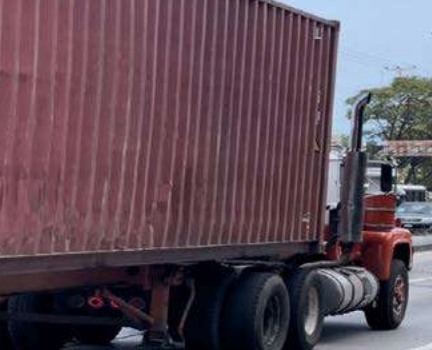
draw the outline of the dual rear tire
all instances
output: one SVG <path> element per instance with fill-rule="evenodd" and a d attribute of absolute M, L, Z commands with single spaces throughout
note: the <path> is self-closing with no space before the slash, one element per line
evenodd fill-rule
<path fill-rule="evenodd" d="M 210 350 L 310 350 L 315 346 L 320 337 L 324 317 L 318 275 L 312 271 L 300 270 L 285 281 L 277 274 L 262 272 L 244 272 L 239 278 L 232 274 L 216 279 L 200 287 L 197 291 L 195 302 L 188 319 L 185 330 L 186 350 L 210 349 Z"/>
<path fill-rule="evenodd" d="M 9 333 L 14 348 L 18 350 L 57 350 L 63 347 L 66 342 L 67 336 L 64 327 L 51 324 L 28 322 L 13 319 L 8 322 Z M 53 298 L 49 295 L 28 294 L 11 297 L 8 302 L 8 312 L 13 315 L 16 314 L 20 315 L 31 314 L 44 314 L 48 313 L 52 310 Z"/>
<path fill-rule="evenodd" d="M 320 339 L 323 327 L 325 314 L 321 289 L 320 276 L 314 271 L 300 269 L 291 276 L 288 280 L 288 286 L 291 297 L 291 324 L 286 345 L 286 349 L 293 350 L 309 350 L 313 349 Z"/>
<path fill-rule="evenodd" d="M 217 350 L 221 349 L 221 324 L 223 321 L 223 311 L 225 307 L 225 301 L 232 285 L 236 279 L 235 275 L 231 273 L 215 272 L 215 275 L 205 276 L 199 276 L 197 280 L 196 293 L 195 299 L 184 329 L 185 344 L 187 350 Z"/>
<path fill-rule="evenodd" d="M 35 322 L 27 322 L 20 320 L 13 319 L 6 323 L 0 323 L 0 334 L 1 350 L 8 350 L 12 349 L 21 350 L 59 350 L 68 342 L 74 340 L 82 344 L 95 345 L 106 345 L 116 338 L 121 329 L 121 326 L 95 326 L 89 327 L 85 326 L 73 327 Z M 56 304 L 54 295 L 30 294 L 24 294 L 9 298 L 7 310 L 9 314 L 14 315 L 37 314 L 49 314 L 56 310 Z"/>
<path fill-rule="evenodd" d="M 279 350 L 283 349 L 288 333 L 290 317 L 290 307 L 288 291 L 282 278 L 274 274 L 266 273 L 250 273 L 240 277 L 227 301 L 223 318 L 224 322 L 222 329 L 222 338 L 226 349 L 233 350 Z"/>

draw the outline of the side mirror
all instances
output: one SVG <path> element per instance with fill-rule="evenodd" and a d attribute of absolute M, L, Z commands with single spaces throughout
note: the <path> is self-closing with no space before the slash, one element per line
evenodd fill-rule
<path fill-rule="evenodd" d="M 389 164 L 382 164 L 381 167 L 381 191 L 385 193 L 387 193 L 392 192 L 393 188 L 393 166 Z"/>

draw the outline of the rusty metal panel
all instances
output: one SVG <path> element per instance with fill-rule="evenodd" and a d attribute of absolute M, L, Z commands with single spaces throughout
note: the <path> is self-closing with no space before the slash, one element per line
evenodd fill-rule
<path fill-rule="evenodd" d="M 0 255 L 5 257 L 228 246 L 319 241 L 323 226 L 324 201 L 338 32 L 338 25 L 268 1 L 249 0 L 0 0 Z"/>

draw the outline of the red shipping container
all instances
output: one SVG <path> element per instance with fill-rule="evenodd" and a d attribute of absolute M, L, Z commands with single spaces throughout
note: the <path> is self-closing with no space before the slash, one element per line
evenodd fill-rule
<path fill-rule="evenodd" d="M 0 10 L 0 252 L 7 274 L 19 266 L 24 271 L 41 268 L 68 269 L 107 265 L 119 266 L 284 254 L 317 249 L 323 231 L 326 179 L 339 25 L 269 1 L 255 0 L 38 0 L 2 0 Z"/>

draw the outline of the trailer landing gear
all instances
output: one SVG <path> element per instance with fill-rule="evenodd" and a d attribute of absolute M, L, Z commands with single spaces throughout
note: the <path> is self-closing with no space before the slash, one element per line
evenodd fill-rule
<path fill-rule="evenodd" d="M 152 289 L 152 294 L 150 308 L 150 313 L 153 321 L 148 330 L 145 334 L 143 340 L 144 349 L 148 350 L 173 349 L 178 349 L 180 345 L 173 341 L 170 335 L 168 327 L 169 314 L 170 291 L 172 284 L 168 277 L 167 279 L 161 279 L 156 282 Z"/>

